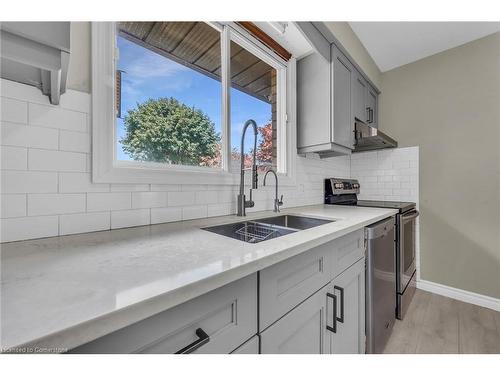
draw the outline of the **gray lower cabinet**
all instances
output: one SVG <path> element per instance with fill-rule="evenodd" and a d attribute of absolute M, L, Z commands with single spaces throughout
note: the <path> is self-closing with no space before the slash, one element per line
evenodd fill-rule
<path fill-rule="evenodd" d="M 239 347 L 234 350 L 231 354 L 259 354 L 259 336 L 256 335 L 246 342 Z"/>
<path fill-rule="evenodd" d="M 365 262 L 363 258 L 336 277 L 328 286 L 328 294 L 335 296 L 336 308 L 333 309 L 337 318 L 334 325 L 332 316 L 327 318 L 327 324 L 335 326 L 335 332 L 329 331 L 330 349 L 332 354 L 365 354 Z"/>
<path fill-rule="evenodd" d="M 251 338 L 257 334 L 257 275 L 253 274 L 217 289 L 180 305 L 112 333 L 72 350 L 71 353 L 175 353 L 187 348 L 197 348 L 192 352 L 199 353 L 230 353 Z"/>
<path fill-rule="evenodd" d="M 331 260 L 332 269 L 330 273 L 330 280 L 334 278 L 359 260 L 364 257 L 365 253 L 364 236 L 364 227 L 341 237 L 331 242 L 332 262 Z"/>
<path fill-rule="evenodd" d="M 260 303 L 259 308 L 260 329 L 262 330 L 266 328 L 325 285 L 331 280 L 332 258 L 332 243 L 328 243 L 293 257 L 260 271 L 259 296 Z"/>
<path fill-rule="evenodd" d="M 259 272 L 228 284 L 213 291 L 76 348 L 71 353 L 225 353 L 243 354 L 274 353 L 365 353 L 365 284 L 364 229 L 360 229 L 269 267 Z"/>
<path fill-rule="evenodd" d="M 325 286 L 307 299 L 283 317 L 261 333 L 261 354 L 321 354 L 330 352 L 327 332 L 325 328 L 326 304 L 326 293 L 327 287 Z"/>

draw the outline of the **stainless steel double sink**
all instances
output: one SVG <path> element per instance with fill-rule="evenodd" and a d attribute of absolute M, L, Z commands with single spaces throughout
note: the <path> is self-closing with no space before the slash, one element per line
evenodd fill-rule
<path fill-rule="evenodd" d="M 303 216 L 289 215 L 281 215 L 246 221 L 203 228 L 202 229 L 218 234 L 250 243 L 256 243 L 279 237 L 299 231 L 336 221 L 332 220 L 321 219 Z"/>

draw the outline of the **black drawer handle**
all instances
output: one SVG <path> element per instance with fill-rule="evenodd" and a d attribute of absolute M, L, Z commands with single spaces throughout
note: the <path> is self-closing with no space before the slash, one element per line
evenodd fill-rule
<path fill-rule="evenodd" d="M 327 330 L 332 331 L 330 332 L 336 333 L 337 331 L 337 299 L 336 295 L 335 295 L 331 293 L 327 293 L 327 297 L 329 297 L 333 299 L 333 325 L 331 326 L 330 327 L 327 323 L 326 326 Z"/>
<path fill-rule="evenodd" d="M 210 341 L 210 337 L 209 336 L 203 329 L 199 328 L 197 328 L 195 332 L 199 339 L 195 341 L 183 348 L 176 352 L 175 354 L 188 354 L 193 352 Z"/>
<path fill-rule="evenodd" d="M 337 319 L 340 323 L 344 323 L 344 288 L 336 286 L 334 286 L 334 289 L 339 291 L 340 293 L 340 318 L 337 318 Z"/>

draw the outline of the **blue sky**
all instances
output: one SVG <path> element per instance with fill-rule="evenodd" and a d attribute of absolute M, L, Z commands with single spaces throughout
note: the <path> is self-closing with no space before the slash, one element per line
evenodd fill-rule
<path fill-rule="evenodd" d="M 221 83 L 213 79 L 166 58 L 133 43 L 118 36 L 119 59 L 117 68 L 123 71 L 122 78 L 122 119 L 117 119 L 117 135 L 119 140 L 124 134 L 124 127 L 123 120 L 128 110 L 136 108 L 137 103 L 142 103 L 150 98 L 173 97 L 185 104 L 202 110 L 214 122 L 216 131 L 221 133 Z M 268 123 L 271 117 L 271 105 L 235 89 L 231 89 L 231 138 L 232 146 L 239 149 L 241 133 L 244 122 L 251 118 L 255 120 L 259 126 Z M 130 160 L 118 142 L 117 153 L 118 160 Z M 249 133 L 246 138 L 245 146 L 246 152 L 253 146 L 253 140 Z"/>

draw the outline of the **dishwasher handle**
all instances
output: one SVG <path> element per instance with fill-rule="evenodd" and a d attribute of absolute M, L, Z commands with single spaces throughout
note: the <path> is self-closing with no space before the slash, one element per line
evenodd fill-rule
<path fill-rule="evenodd" d="M 384 237 L 390 233 L 395 230 L 395 217 L 390 217 L 390 218 L 380 221 L 374 224 L 370 225 L 365 228 L 365 235 L 367 240 L 373 240 L 379 238 Z"/>
<path fill-rule="evenodd" d="M 408 221 L 413 220 L 419 216 L 419 211 L 418 211 L 415 210 L 408 213 L 404 214 L 401 216 L 403 223 Z"/>

